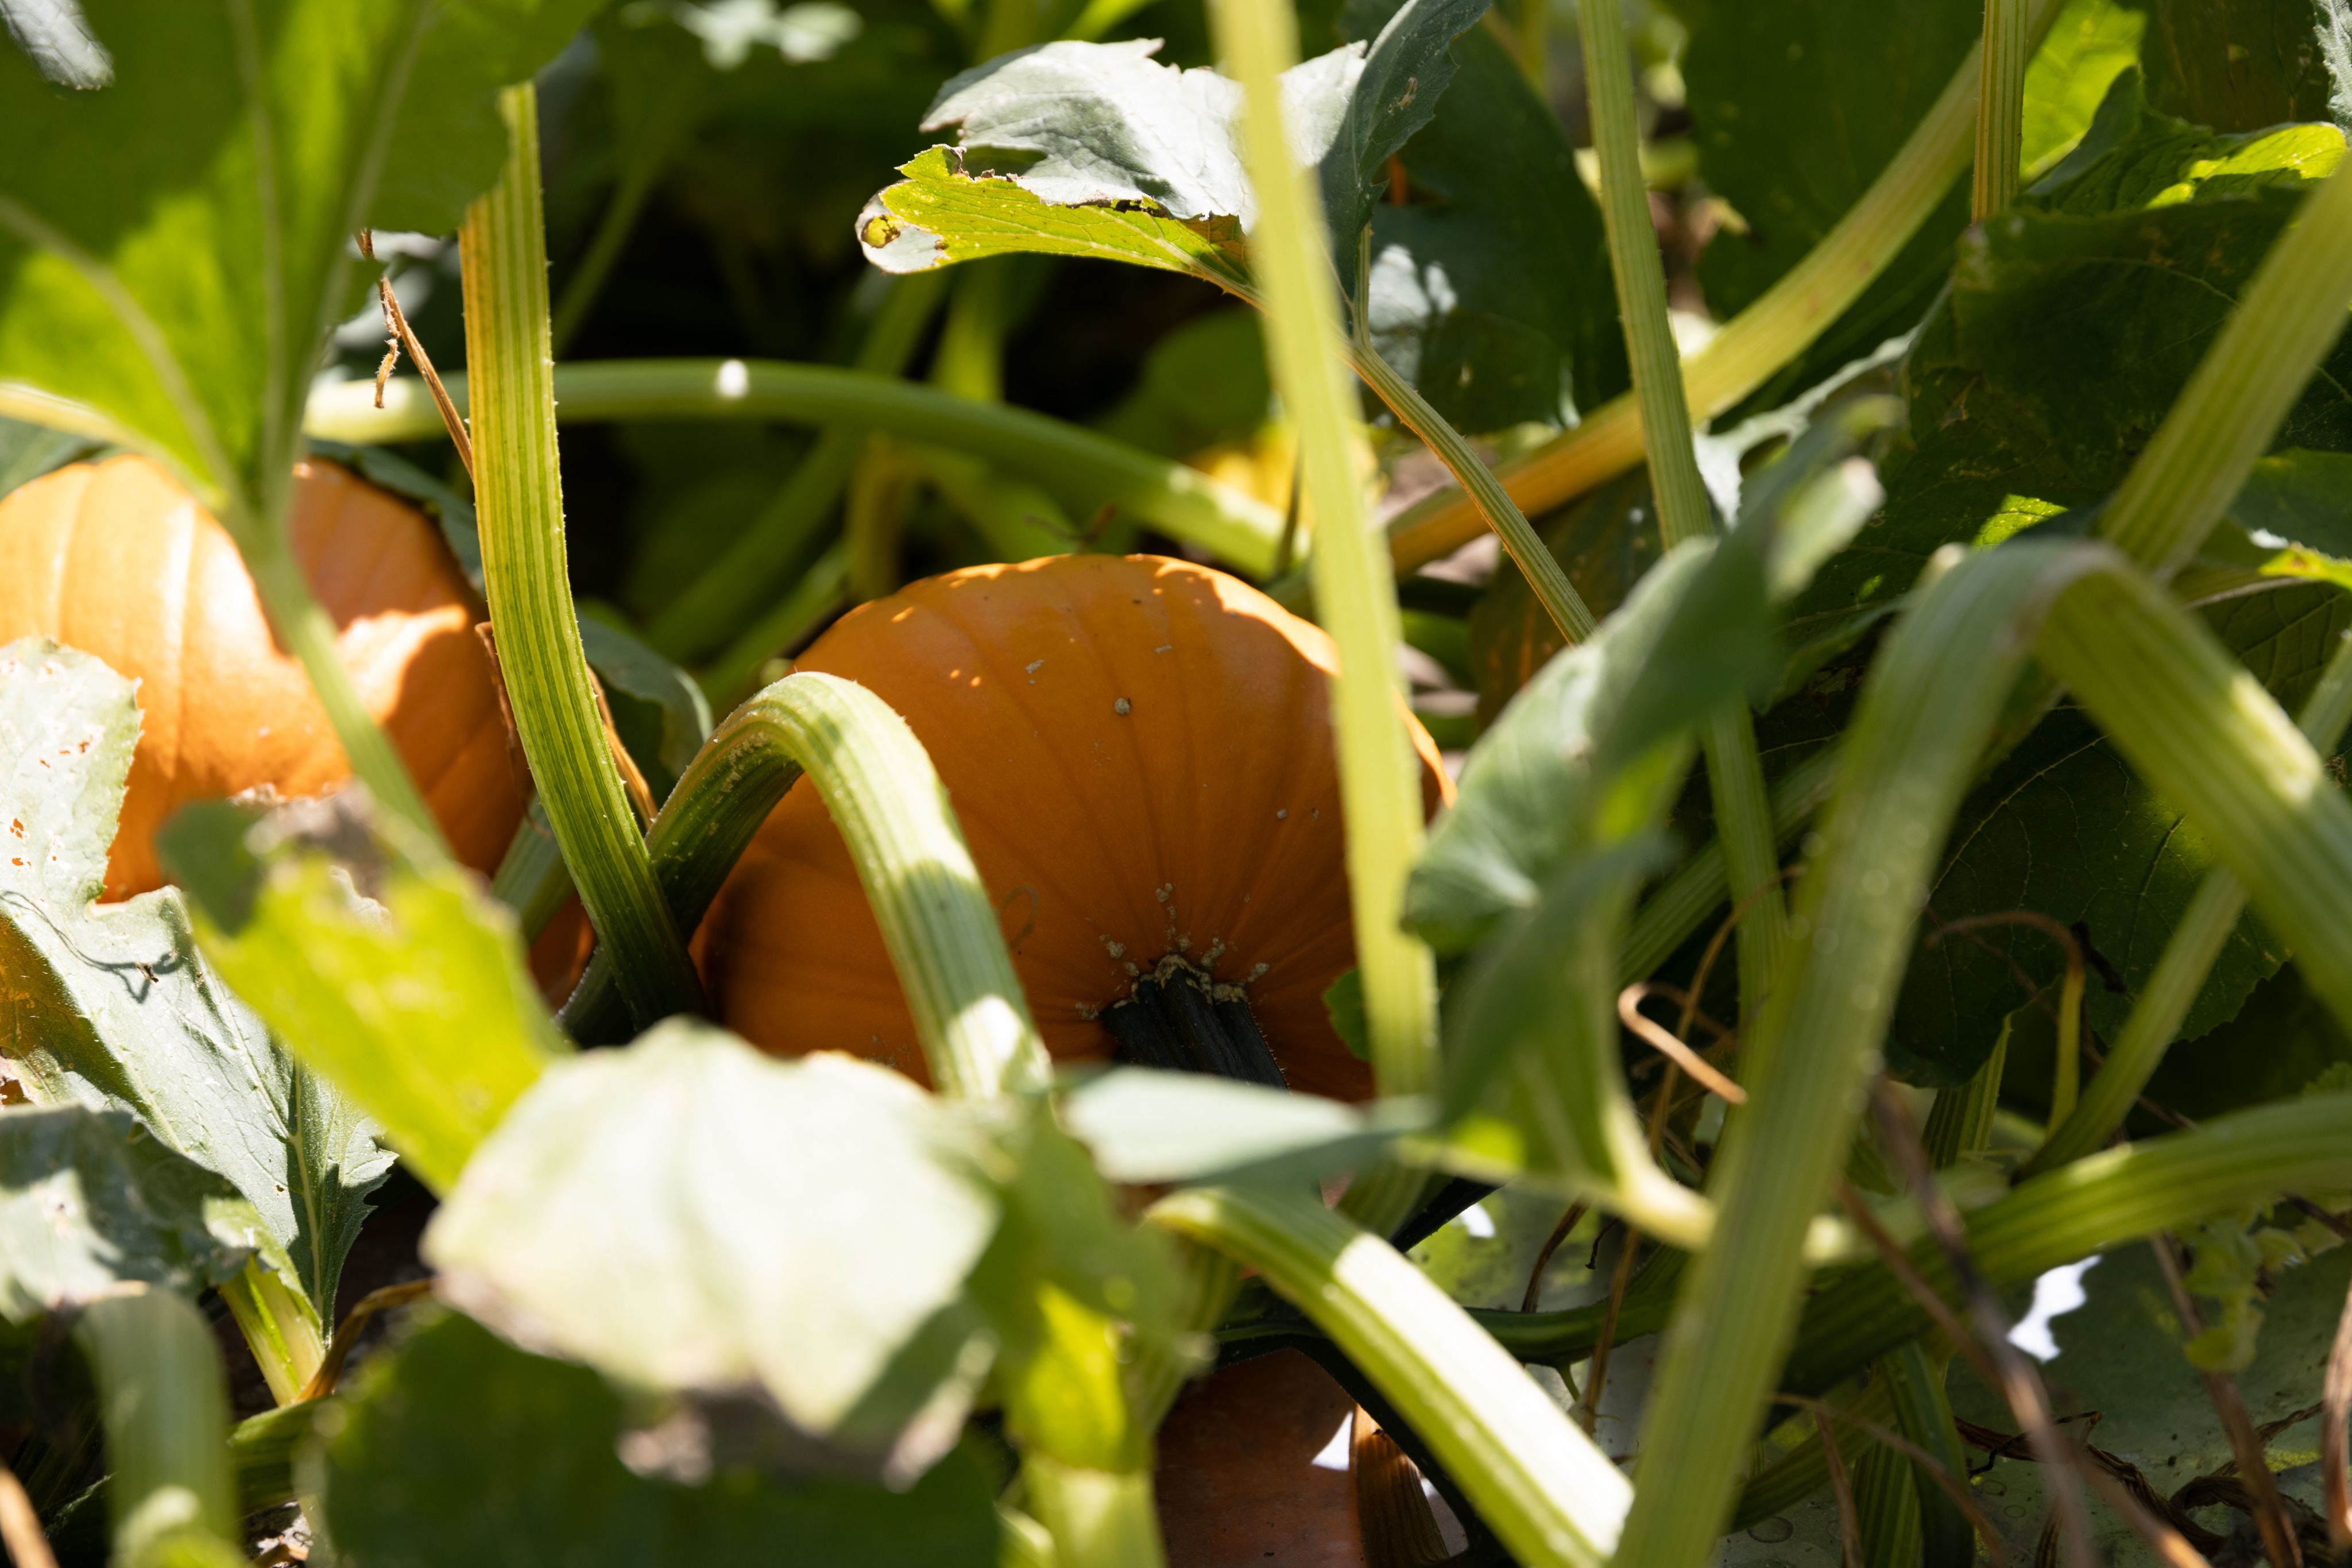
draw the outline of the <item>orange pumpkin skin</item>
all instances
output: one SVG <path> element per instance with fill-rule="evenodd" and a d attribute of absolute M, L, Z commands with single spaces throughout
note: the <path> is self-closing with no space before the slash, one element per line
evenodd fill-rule
<path fill-rule="evenodd" d="M 57 470 L 0 499 L 0 643 L 37 633 L 89 653 L 139 684 L 142 727 L 104 895 L 121 900 L 162 883 L 152 840 L 156 830 L 181 804 L 268 786 L 284 797 L 312 795 L 350 776 L 347 758 L 299 664 L 278 646 L 237 549 L 225 529 L 159 466 L 142 457 L 120 456 Z M 462 862 L 484 871 L 496 867 L 520 818 L 524 797 L 508 758 L 504 724 L 487 656 L 475 634 L 471 591 L 432 523 L 418 511 L 331 464 L 299 464 L 290 520 L 293 552 L 319 601 L 339 628 L 339 651 L 369 711 L 388 731 Z"/>
<path fill-rule="evenodd" d="M 1159 1432 L 1154 1481 L 1169 1568 L 1233 1568 L 1239 1564 L 1278 1563 L 1287 1568 L 1360 1568 L 1368 1562 L 1349 1467 L 1316 1463 L 1352 1426 L 1355 1403 L 1318 1365 L 1299 1352 L 1286 1350 L 1225 1367 L 1187 1387 Z"/>
<path fill-rule="evenodd" d="M 1337 661 L 1327 635 L 1236 579 L 1184 562 L 1151 557 L 1070 556 L 965 570 L 926 580 L 845 615 L 797 664 L 864 684 L 905 718 L 938 768 L 1001 920 L 1033 1013 L 1055 1059 L 1104 1058 L 1112 1045 L 1097 1017 L 1166 953 L 1180 953 L 1217 981 L 1239 984 L 1293 1089 L 1352 1099 L 1370 1093 L 1369 1071 L 1332 1031 L 1321 995 L 1354 961 L 1328 678 Z M 846 851 L 814 789 L 796 788 L 773 810 L 714 903 L 696 943 L 710 993 L 725 1024 L 772 1052 L 844 1048 L 926 1078 L 911 1019 Z M 1432 741 L 1413 726 L 1430 809 L 1450 790 Z"/>

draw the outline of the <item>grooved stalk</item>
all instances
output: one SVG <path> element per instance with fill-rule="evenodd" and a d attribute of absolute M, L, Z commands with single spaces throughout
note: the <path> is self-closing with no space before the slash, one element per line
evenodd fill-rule
<path fill-rule="evenodd" d="M 1579 6 L 1591 125 L 1600 163 L 1601 203 L 1663 542 L 1667 549 L 1714 534 L 1709 500 L 1697 466 L 1687 394 L 1668 316 L 1663 265 L 1639 160 L 1639 139 L 1622 12 L 1614 5 L 1589 4 Z M 1786 937 L 1786 911 L 1780 887 L 1778 845 L 1745 698 L 1736 698 L 1710 716 L 1700 732 L 1710 789 L 1735 904 L 1745 910 L 1737 930 L 1741 1018 L 1754 1017 L 1779 966 Z"/>
<path fill-rule="evenodd" d="M 511 148 L 498 183 L 467 208 L 461 238 L 478 507 L 486 591 L 514 722 L 547 813 L 601 946 L 614 955 L 622 992 L 639 1029 L 670 1013 L 702 1009 L 700 982 L 660 895 L 604 727 L 571 597 L 558 467 L 534 88 L 527 82 L 503 90 L 499 102 Z"/>
<path fill-rule="evenodd" d="M 1353 923 L 1375 1084 L 1386 1095 L 1423 1092 L 1436 1077 L 1434 969 L 1430 951 L 1401 927 L 1405 881 L 1423 842 L 1423 822 L 1417 769 L 1399 699 L 1397 664 L 1400 625 L 1392 582 L 1381 563 L 1354 462 L 1335 287 L 1317 204 L 1285 135 L 1277 76 L 1297 59 L 1297 25 L 1289 8 L 1255 0 L 1214 0 L 1210 11 L 1220 57 L 1244 94 L 1242 142 L 1261 210 L 1252 240 L 1254 262 L 1265 301 L 1270 369 L 1298 434 L 1305 498 L 1315 523 L 1313 576 L 1318 617 L 1336 643 L 1341 666 L 1334 695 Z M 1385 1229 L 1409 1213 L 1422 1183 L 1382 1177 L 1356 1197 L 1357 1208 L 1375 1228 Z"/>
<path fill-rule="evenodd" d="M 2029 53 L 2025 0 L 1986 0 L 1982 37 L 1971 204 L 1972 221 L 1979 223 L 2009 207 L 2016 198 L 2022 159 L 2022 109 Z"/>

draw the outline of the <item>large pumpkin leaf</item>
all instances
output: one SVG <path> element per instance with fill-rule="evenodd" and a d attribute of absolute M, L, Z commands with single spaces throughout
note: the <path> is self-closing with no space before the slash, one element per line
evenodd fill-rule
<path fill-rule="evenodd" d="M 116 905 L 96 905 L 140 723 L 132 685 L 91 657 L 37 639 L 0 648 L 0 1065 L 37 1103 L 129 1111 L 166 1147 L 226 1179 L 260 1217 L 262 1253 L 316 1312 L 331 1312 L 342 1261 L 392 1159 L 352 1102 L 286 1054 L 196 949 L 183 894 L 168 887 Z"/>
<path fill-rule="evenodd" d="M 982 1172 L 985 1146 L 917 1086 L 886 1069 L 832 1054 L 780 1062 L 709 1027 L 672 1020 L 625 1051 L 589 1053 L 551 1071 L 490 1138 L 436 1218 L 424 1244 L 449 1298 L 529 1348 L 590 1363 L 625 1385 L 711 1399 L 764 1399 L 805 1442 L 905 1479 L 919 1474 L 951 1445 L 994 1347 L 989 1323 L 964 1287 L 1002 1222 L 1003 1206 Z"/>
<path fill-rule="evenodd" d="M 591 1370 L 518 1352 L 466 1317 L 439 1312 L 418 1322 L 356 1377 L 315 1464 L 321 1521 L 339 1548 L 374 1568 L 506 1568 L 514 1563 L 559 1562 L 575 1568 L 692 1568 L 720 1563 L 854 1563 L 873 1568 L 989 1568 L 998 1561 L 998 1529 L 987 1475 L 969 1452 L 953 1453 L 904 1494 L 855 1479 L 782 1478 L 721 1464 L 677 1424 L 638 1427 L 623 1398 Z"/>
<path fill-rule="evenodd" d="M 931 149 L 901 169 L 908 179 L 879 193 L 858 220 L 866 256 L 887 271 L 910 272 L 1012 251 L 1094 256 L 1189 273 L 1225 287 L 1247 287 L 1246 233 L 1255 212 L 1236 139 L 1239 87 L 1209 68 L 1181 69 L 1154 62 L 1157 39 L 1108 44 L 1057 41 L 997 57 L 948 81 L 922 123 L 925 131 L 961 127 L 961 146 Z M 1429 118 L 1452 71 L 1446 46 L 1486 9 L 1486 0 L 1407 0 L 1370 44 L 1354 43 L 1297 66 L 1283 76 L 1285 122 L 1301 162 L 1319 171 L 1332 231 L 1346 253 L 1365 224 L 1385 162 Z"/>
<path fill-rule="evenodd" d="M 2346 20 L 2341 0 L 2140 0 L 2150 20 L 2143 53 L 2153 84 L 2153 100 L 2166 112 L 2227 131 L 2251 131 L 2284 122 L 2347 118 L 2345 96 L 2352 83 L 2343 79 Z"/>
<path fill-rule="evenodd" d="M 260 1241 L 259 1218 L 225 1180 L 160 1143 L 126 1113 L 93 1111 L 82 1106 L 0 1108 L 0 1318 L 16 1322 L 91 1298 L 125 1281 L 163 1285 L 193 1293 L 230 1278 Z"/>
<path fill-rule="evenodd" d="M 1490 33 L 1477 28 L 1453 41 L 1455 81 L 1400 156 L 1412 200 L 1373 207 L 1369 320 L 1375 347 L 1458 429 L 1482 433 L 1528 422 L 1567 423 L 1625 388 L 1627 374 L 1601 217 L 1576 169 L 1573 147 L 1550 106 L 1535 93 L 1517 62 Z M 1389 0 L 1360 0 L 1342 19 L 1351 37 L 1370 37 L 1394 9 Z M 1350 295 L 1356 290 L 1352 262 L 1341 269 Z"/>
<path fill-rule="evenodd" d="M 469 872 L 438 862 L 423 870 L 405 826 L 374 810 L 362 789 L 349 789 L 321 800 L 296 802 L 263 817 L 226 801 L 190 806 L 173 819 L 157 839 L 161 859 L 194 900 L 196 931 L 206 957 L 296 1056 L 382 1124 L 384 1136 L 426 1185 L 446 1189 L 488 1131 L 567 1044 L 555 1028 L 530 977 L 513 917 Z"/>
<path fill-rule="evenodd" d="M 0 400 L 23 407 L 58 398 L 74 406 L 52 414 L 150 448 L 169 462 L 235 533 L 274 525 L 299 438 L 302 399 L 330 329 L 358 304 L 351 236 L 365 225 L 443 232 L 456 227 L 464 203 L 489 184 L 505 152 L 494 90 L 536 71 L 594 7 L 585 0 L 92 0 L 88 25 L 113 58 L 113 84 L 92 93 L 52 86 L 26 55 L 0 49 L 0 143 L 11 150 L 0 174 Z"/>

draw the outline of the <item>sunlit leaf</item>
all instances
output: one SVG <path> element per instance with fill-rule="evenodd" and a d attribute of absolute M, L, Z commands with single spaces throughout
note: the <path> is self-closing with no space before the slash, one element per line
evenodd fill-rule
<path fill-rule="evenodd" d="M 251 1205 L 264 1229 L 258 1248 L 311 1311 L 330 1314 L 343 1260 L 392 1158 L 354 1103 L 287 1054 L 197 951 L 183 893 L 165 887 L 117 905 L 97 904 L 140 724 L 132 685 L 87 655 L 35 639 L 0 648 L 0 799 L 6 801 L 0 860 L 0 1065 L 37 1103 L 130 1111 L 164 1145 L 227 1180 Z"/>
<path fill-rule="evenodd" d="M 1121 1183 L 1146 1184 L 1227 1178 L 1328 1175 L 1354 1167 L 1398 1133 L 1423 1124 L 1417 1108 L 1402 1104 L 1373 1112 L 1331 1100 L 1199 1074 L 1121 1067 L 1076 1084 L 1061 1099 L 1062 1117 L 1107 1177 Z"/>
<path fill-rule="evenodd" d="M 261 1239 L 259 1218 L 225 1180 L 159 1143 L 125 1112 L 94 1112 L 79 1106 L 0 1106 L 0 1318 L 16 1322 L 94 1297 L 126 1281 L 164 1285 L 194 1294 L 233 1276 Z"/>
<path fill-rule="evenodd" d="M 297 802 L 261 819 L 226 802 L 189 807 L 167 824 L 157 843 L 166 866 L 193 896 L 204 955 L 295 1054 L 382 1124 L 385 1136 L 429 1186 L 447 1187 L 482 1138 L 565 1046 L 531 982 L 512 916 L 471 873 L 445 862 L 425 871 L 405 849 L 405 827 L 373 810 L 361 791 L 350 789 L 320 801 Z"/>
<path fill-rule="evenodd" d="M 463 1316 L 438 1313 L 417 1324 L 354 1378 L 318 1452 L 320 1518 L 342 1552 L 378 1568 L 502 1568 L 517 1563 L 558 1561 L 580 1568 L 695 1568 L 716 1563 L 801 1563 L 898 1568 L 990 1568 L 998 1562 L 998 1528 L 986 1474 L 969 1452 L 953 1453 L 904 1494 L 868 1482 L 826 1478 L 784 1479 L 716 1458 L 688 1421 L 642 1427 L 621 1397 L 591 1370 L 520 1353 Z"/>

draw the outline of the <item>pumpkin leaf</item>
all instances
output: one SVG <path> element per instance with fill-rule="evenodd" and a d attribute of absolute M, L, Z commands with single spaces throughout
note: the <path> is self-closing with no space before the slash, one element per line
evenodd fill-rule
<path fill-rule="evenodd" d="M 26 55 L 0 50 L 0 142 L 13 150 L 0 175 L 0 397 L 22 406 L 49 402 L 53 419 L 153 451 L 241 538 L 277 525 L 299 437 L 303 397 L 330 330 L 359 303 L 352 236 L 362 226 L 448 232 L 467 201 L 491 183 L 506 151 L 495 89 L 532 75 L 593 9 L 592 0 L 281 0 L 258 7 L 216 0 L 93 0 L 88 27 L 112 57 L 113 84 L 97 92 L 53 88 Z"/>
<path fill-rule="evenodd" d="M 2021 119 L 2021 162 L 2029 176 L 2037 176 L 2070 151 L 2085 133 L 2116 75 L 2138 64 L 2148 19 L 2143 10 L 2122 0 L 2067 0 L 2028 67 Z"/>
<path fill-rule="evenodd" d="M 0 852 L 0 1058 L 36 1103 L 129 1112 L 164 1147 L 226 1179 L 258 1216 L 261 1254 L 313 1312 L 331 1312 L 342 1263 L 393 1158 L 354 1103 L 285 1052 L 197 949 L 184 894 L 165 887 L 120 904 L 96 905 L 140 725 L 132 685 L 92 657 L 30 638 L 0 650 L 0 797 L 8 803 Z"/>
<path fill-rule="evenodd" d="M 2163 114 L 2147 105 L 2142 74 L 2135 68 L 2116 76 L 2088 129 L 2073 151 L 2024 194 L 2023 203 L 2043 211 L 2088 214 L 2168 205 L 2270 186 L 2294 187 L 2326 177 L 2344 156 L 2345 134 L 2332 124 L 2285 124 L 2247 133 L 2221 133 Z"/>
<path fill-rule="evenodd" d="M 990 1323 L 965 1287 L 999 1228 L 1005 1207 L 987 1174 L 988 1145 L 917 1086 L 882 1067 L 832 1054 L 780 1061 L 709 1026 L 673 1019 L 625 1050 L 587 1053 L 551 1069 L 485 1144 L 426 1232 L 424 1255 L 442 1272 L 444 1295 L 528 1349 L 588 1362 L 625 1386 L 709 1401 L 752 1401 L 771 1408 L 798 1440 L 802 1460 L 856 1465 L 906 1484 L 950 1448 L 996 1345 Z"/>
<path fill-rule="evenodd" d="M 485 1134 L 565 1046 L 531 982 L 513 918 L 468 872 L 446 864 L 426 872 L 407 851 L 406 827 L 374 810 L 362 789 L 349 789 L 318 801 L 299 801 L 262 817 L 220 801 L 185 808 L 158 835 L 159 856 L 194 900 L 196 935 L 206 958 L 296 1056 L 382 1124 L 385 1136 L 429 1186 L 446 1190 Z"/>
<path fill-rule="evenodd" d="M 154 1139 L 130 1113 L 71 1105 L 47 1107 L 0 1106 L 0 1318 L 16 1322 L 100 1295 L 122 1281 L 142 1281 L 194 1294 L 233 1276 L 255 1249 L 262 1231 L 259 1217 L 226 1180 Z"/>
<path fill-rule="evenodd" d="M 1013 251 L 1094 256 L 1182 272 L 1241 292 L 1248 287 L 1245 235 L 1255 210 L 1234 134 L 1241 97 L 1236 85 L 1209 68 L 1181 69 L 1153 61 L 1160 41 L 1139 38 L 1108 45 L 1062 40 L 1001 56 L 948 80 L 922 121 L 924 131 L 960 127 L 961 146 L 931 148 L 900 169 L 907 179 L 876 195 L 857 222 L 867 259 L 888 272 L 912 272 Z M 1282 77 L 1286 123 L 1301 162 L 1319 170 L 1333 234 L 1342 245 L 1362 230 L 1387 158 L 1428 119 L 1452 70 L 1445 47 L 1486 9 L 1484 0 L 1408 0 L 1369 46 L 1358 42 L 1296 66 Z"/>
<path fill-rule="evenodd" d="M 2221 5 L 2205 0 L 2145 0 L 2150 20 L 2144 52 L 2157 108 L 2168 114 L 2227 131 L 2252 131 L 2286 122 L 2346 118 L 2341 86 L 2332 78 L 2330 54 L 2343 51 L 2340 31 L 2332 41 L 2330 23 L 2342 28 L 2341 0 L 2235 0 Z"/>
<path fill-rule="evenodd" d="M 492 1568 L 524 1561 L 559 1561 L 577 1568 L 683 1568 L 712 1563 L 807 1562 L 891 1568 L 992 1568 L 1000 1548 L 990 1481 L 969 1449 L 953 1452 L 903 1494 L 853 1479 L 782 1477 L 715 1460 L 704 1435 L 678 1416 L 653 1423 L 590 1369 L 520 1352 L 461 1314 L 417 1312 L 396 1341 L 359 1371 L 318 1448 L 314 1471 L 321 1521 L 341 1551 L 379 1568 Z"/>
<path fill-rule="evenodd" d="M 1081 1080 L 1060 1097 L 1060 1115 L 1108 1180 L 1128 1184 L 1316 1177 L 1360 1167 L 1398 1135 L 1427 1126 L 1429 1116 L 1418 1103 L 1388 1103 L 1368 1109 L 1315 1096 L 1199 1074 L 1121 1067 Z"/>
<path fill-rule="evenodd" d="M 1528 421 L 1564 425 L 1625 389 L 1628 375 L 1600 213 L 1577 172 L 1574 149 L 1559 120 L 1496 37 L 1475 28 L 1453 40 L 1455 81 L 1400 155 L 1412 199 L 1373 207 L 1368 318 L 1374 346 L 1451 423 L 1466 432 L 1496 431 Z M 1349 8 L 1345 24 L 1358 37 L 1376 28 L 1389 7 L 1378 0 Z M 1352 296 L 1357 286 L 1352 261 L 1340 271 Z"/>
<path fill-rule="evenodd" d="M 46 474 L 91 454 L 100 444 L 85 436 L 0 417 L 0 497 Z"/>
<path fill-rule="evenodd" d="M 711 733 L 712 718 L 707 695 L 692 677 L 625 630 L 592 614 L 580 617 L 581 638 L 589 662 L 604 686 L 617 734 L 645 774 L 656 803 L 663 801 Z"/>

